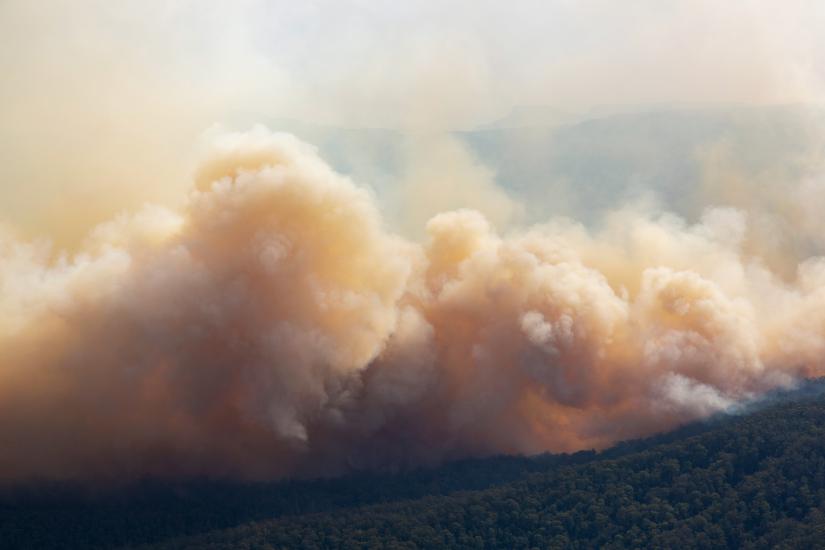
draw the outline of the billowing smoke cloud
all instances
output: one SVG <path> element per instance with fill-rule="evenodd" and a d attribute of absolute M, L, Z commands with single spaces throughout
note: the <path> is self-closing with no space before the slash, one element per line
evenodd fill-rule
<path fill-rule="evenodd" d="M 0 476 L 7 481 L 42 478 L 128 478 L 149 475 L 213 475 L 257 479 L 337 473 L 353 467 L 403 467 L 471 455 L 565 451 L 604 446 L 621 439 L 648 434 L 725 409 L 732 403 L 825 371 L 825 259 L 813 258 L 800 262 L 791 280 L 774 275 L 753 248 L 746 215 L 734 209 L 710 209 L 697 225 L 628 208 L 613 213 L 599 232 L 560 220 L 507 235 L 498 234 L 479 212 L 468 210 L 442 212 L 428 221 L 423 245 L 389 233 L 371 193 L 330 169 L 309 145 L 259 127 L 248 133 L 220 135 L 197 173 L 188 201 L 179 212 L 151 206 L 96 227 L 80 252 L 69 257 L 4 233 L 0 238 Z"/>

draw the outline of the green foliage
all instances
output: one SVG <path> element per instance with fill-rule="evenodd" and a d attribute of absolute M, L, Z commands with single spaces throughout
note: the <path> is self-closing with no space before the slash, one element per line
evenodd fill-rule
<path fill-rule="evenodd" d="M 523 480 L 484 490 L 349 509 L 337 512 L 257 522 L 229 530 L 166 542 L 161 548 L 258 548 L 268 544 L 274 548 L 421 548 L 446 547 L 529 548 L 710 548 L 718 547 L 815 548 L 825 543 L 825 400 L 778 405 L 767 410 L 718 424 L 709 431 L 614 458 L 607 456 L 578 465 L 564 465 L 542 473 L 530 474 Z"/>
<path fill-rule="evenodd" d="M 544 471 L 557 465 L 579 463 L 592 459 L 596 455 L 591 451 L 565 455 L 544 455 L 533 458 L 504 456 L 457 461 L 435 469 L 421 469 L 397 473 L 355 473 L 338 479 L 292 480 L 274 483 L 244 483 L 204 480 L 177 482 L 157 480 L 117 487 L 105 486 L 93 488 L 68 484 L 48 484 L 0 489 L 0 549 L 59 548 L 105 548 L 158 541 L 172 537 L 224 528 L 255 520 L 314 513 L 383 502 L 414 499 L 426 496 L 450 494 L 462 490 L 478 490 L 520 479 L 531 472 Z"/>
<path fill-rule="evenodd" d="M 358 474 L 339 479 L 236 486 L 211 482 L 177 486 L 174 491 L 162 484 L 112 496 L 44 498 L 18 494 L 0 507 L 0 544 L 3 548 L 104 547 L 162 541 L 156 548 L 421 548 L 442 547 L 505 548 L 816 548 L 825 545 L 825 398 L 798 396 L 793 402 L 783 400 L 746 415 L 722 417 L 654 438 L 622 444 L 604 452 L 529 458 L 502 457 L 459 462 L 436 469 L 394 474 Z"/>

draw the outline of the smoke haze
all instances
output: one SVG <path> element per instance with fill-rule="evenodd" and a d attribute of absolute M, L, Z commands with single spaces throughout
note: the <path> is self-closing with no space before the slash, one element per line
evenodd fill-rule
<path fill-rule="evenodd" d="M 589 449 L 671 428 L 804 378 L 825 375 L 825 229 L 819 207 L 825 199 L 825 115 L 813 108 L 752 125 L 752 117 L 704 118 L 689 110 L 678 117 L 625 117 L 640 105 L 698 103 L 768 106 L 821 101 L 825 74 L 824 12 L 818 3 L 616 2 L 527 2 L 519 10 L 481 2 L 425 3 L 420 7 L 377 7 L 373 3 L 171 2 L 6 2 L 0 3 L 0 405 L 0 482 L 52 479 L 106 480 L 203 475 L 251 479 L 338 474 L 354 468 L 399 468 L 479 455 Z M 312 140 L 274 131 L 292 124 Z M 667 163 L 682 179 L 660 179 Z M 601 164 L 581 153 L 597 149 Z"/>
<path fill-rule="evenodd" d="M 424 1 L 403 7 L 391 2 L 220 0 L 125 1 L 5 0 L 0 3 L 0 177 L 0 218 L 27 237 L 49 237 L 61 246 L 76 247 L 92 227 L 147 201 L 180 208 L 192 166 L 191 147 L 213 123 L 239 131 L 258 123 L 280 128 L 272 119 L 289 119 L 350 128 L 376 127 L 420 131 L 467 129 L 502 118 L 516 105 L 549 105 L 564 113 L 585 111 L 594 107 L 686 103 L 766 104 L 822 101 L 825 90 L 825 7 L 810 0 L 726 2 L 707 0 L 572 1 L 523 1 L 516 7 L 496 2 Z M 64 205 L 82 203 L 82 211 Z"/>

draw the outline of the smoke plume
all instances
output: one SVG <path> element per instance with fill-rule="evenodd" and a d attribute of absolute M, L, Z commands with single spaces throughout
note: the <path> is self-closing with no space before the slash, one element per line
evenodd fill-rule
<path fill-rule="evenodd" d="M 799 262 L 791 278 L 775 275 L 755 249 L 746 214 L 734 209 L 709 209 L 697 225 L 631 208 L 615 211 L 597 232 L 563 219 L 502 235 L 476 210 L 447 211 L 430 218 L 422 244 L 389 233 L 371 192 L 330 169 L 312 147 L 291 136 L 257 129 L 219 136 L 198 171 L 186 204 L 178 211 L 149 206 L 96 227 L 75 255 L 55 253 L 47 245 L 0 234 L 0 447 L 0 478 L 6 481 L 51 478 L 86 479 L 205 475 L 258 479 L 339 473 L 351 468 L 402 467 L 473 455 L 567 451 L 596 447 L 670 428 L 800 378 L 825 374 L 825 259 L 813 257 Z"/>

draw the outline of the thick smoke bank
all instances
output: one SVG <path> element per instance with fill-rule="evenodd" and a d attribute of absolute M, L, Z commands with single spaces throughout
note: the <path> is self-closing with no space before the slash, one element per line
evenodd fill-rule
<path fill-rule="evenodd" d="M 387 233 L 371 193 L 332 171 L 310 147 L 287 135 L 258 130 L 221 137 L 197 174 L 195 188 L 181 213 L 150 206 L 96 228 L 79 255 L 54 259 L 46 246 L 0 238 L 0 479 L 123 477 L 150 475 L 225 475 L 252 479 L 336 473 L 352 467 L 398 467 L 469 455 L 571 450 L 594 447 L 664 429 L 723 409 L 736 401 L 825 370 L 825 259 L 802 261 L 792 282 L 776 277 L 754 254 L 745 216 L 736 210 L 710 210 L 699 225 L 688 226 L 674 217 L 651 217 L 629 210 L 615 213 L 598 235 L 572 223 L 556 222 L 502 238 L 479 213 L 464 210 L 438 214 L 427 223 L 428 240 L 422 246 Z"/>

